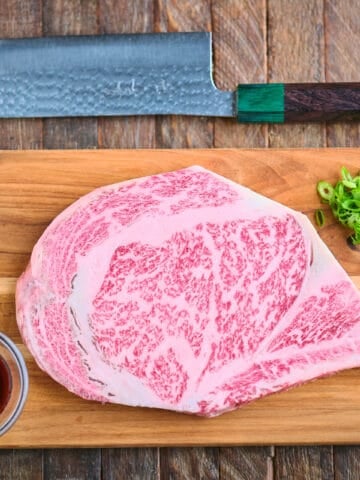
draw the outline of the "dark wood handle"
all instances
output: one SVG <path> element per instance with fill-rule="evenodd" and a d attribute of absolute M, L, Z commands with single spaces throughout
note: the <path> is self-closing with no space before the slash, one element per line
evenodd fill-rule
<path fill-rule="evenodd" d="M 351 120 L 360 119 L 360 83 L 315 83 L 311 84 L 284 84 L 284 122 L 309 122 L 314 121 L 319 122 L 324 121 Z"/>
<path fill-rule="evenodd" d="M 291 122 L 314 122 L 344 120 L 360 120 L 360 83 L 312 83 L 302 84 L 298 83 L 290 84 L 277 83 L 275 84 L 251 84 L 239 85 L 237 91 L 237 118 L 239 122 L 274 122 L 278 123 Z"/>

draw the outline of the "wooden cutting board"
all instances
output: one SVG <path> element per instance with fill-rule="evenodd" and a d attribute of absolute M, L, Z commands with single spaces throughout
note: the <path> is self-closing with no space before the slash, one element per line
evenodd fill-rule
<path fill-rule="evenodd" d="M 25 356 L 30 375 L 30 392 L 24 412 L 15 426 L 0 439 L 0 447 L 124 446 L 284 444 L 312 444 L 316 443 L 341 444 L 360 442 L 360 369 L 345 371 L 328 378 L 314 381 L 286 392 L 278 393 L 254 402 L 236 411 L 211 419 L 207 419 L 164 411 L 101 404 L 85 401 L 73 395 L 57 384 L 38 368 L 22 342 L 16 325 L 14 309 L 14 293 L 16 278 L 26 266 L 32 247 L 51 220 L 62 210 L 80 196 L 102 185 L 197 164 L 201 165 L 304 213 L 313 221 L 314 210 L 320 206 L 315 187 L 319 179 L 337 180 L 341 166 L 345 165 L 354 173 L 360 169 L 360 149 L 275 150 L 212 150 L 63 151 L 0 151 L 0 330 L 10 336 L 20 347 Z M 360 253 L 350 249 L 345 242 L 347 233 L 329 217 L 327 225 L 318 232 L 360 289 Z"/>

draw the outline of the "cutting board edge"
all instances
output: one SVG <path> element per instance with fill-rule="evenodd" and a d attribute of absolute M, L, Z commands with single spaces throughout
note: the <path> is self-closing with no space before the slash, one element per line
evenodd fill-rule
<path fill-rule="evenodd" d="M 205 149 L 155 149 L 123 150 L 119 149 L 109 150 L 46 150 L 0 151 L 0 174 L 1 168 L 2 152 L 8 160 L 17 158 L 22 157 L 24 153 L 28 153 L 30 158 L 36 159 L 38 155 L 43 159 L 48 155 L 53 157 L 51 164 L 55 164 L 63 159 L 67 161 L 75 160 L 73 154 L 84 160 L 88 154 L 94 155 L 94 165 L 101 156 L 108 155 L 113 165 L 118 156 L 126 160 L 131 155 L 134 159 L 140 152 L 156 154 L 161 156 L 160 161 L 169 154 L 173 155 L 175 168 L 181 161 L 181 157 L 203 152 L 202 160 L 205 162 L 208 157 L 210 161 L 217 160 L 223 160 L 225 155 L 229 152 L 239 153 L 239 158 L 248 152 L 252 158 L 260 152 L 264 152 L 273 161 L 278 153 L 284 154 L 283 160 L 305 152 L 315 153 L 320 152 L 324 159 L 340 151 L 356 156 L 356 161 L 360 151 L 360 148 L 308 148 L 304 149 L 290 148 L 283 148 L 271 150 L 262 148 L 252 149 L 247 148 Z M 36 447 L 43 448 L 61 447 L 62 448 L 108 446 L 122 447 L 159 446 L 210 446 L 259 445 L 266 445 L 270 443 L 276 445 L 308 445 L 316 443 L 324 444 L 351 444 L 355 442 L 360 442 L 357 431 L 353 436 L 349 431 L 346 439 L 333 437 L 329 440 L 322 438 L 322 431 L 320 436 L 313 435 L 307 440 L 309 436 L 308 427 L 302 442 L 297 438 L 291 441 L 292 432 L 288 429 L 289 436 L 280 440 L 269 440 L 270 436 L 266 436 L 265 440 L 255 439 L 253 435 L 246 435 L 247 439 L 242 438 L 237 441 L 225 441 L 220 436 L 219 439 L 194 442 L 180 442 L 165 440 L 153 442 L 140 442 L 136 439 L 118 442 L 109 441 L 103 442 L 84 442 L 80 444 L 78 440 L 72 443 L 65 440 L 57 443 L 27 443 L 11 442 L 2 446 L 0 441 L 0 449 L 7 448 L 32 448 Z M 144 165 L 148 166 L 145 155 L 143 155 Z M 149 162 L 149 166 L 156 167 L 156 163 Z M 9 161 L 9 165 L 13 162 Z M 220 162 L 215 164 L 220 165 Z M 211 157 L 204 156 L 211 155 Z"/>

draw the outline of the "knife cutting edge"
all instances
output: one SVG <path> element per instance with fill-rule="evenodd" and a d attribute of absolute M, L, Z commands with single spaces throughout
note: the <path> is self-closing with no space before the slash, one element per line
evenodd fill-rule
<path fill-rule="evenodd" d="M 85 116 L 111 116 L 174 114 L 221 117 L 234 117 L 240 122 L 277 122 L 322 121 L 360 118 L 360 83 L 254 84 L 240 84 L 234 92 L 217 90 L 212 77 L 212 37 L 210 32 L 178 33 L 133 34 L 119 35 L 50 37 L 0 40 L 0 117 L 7 118 Z"/>

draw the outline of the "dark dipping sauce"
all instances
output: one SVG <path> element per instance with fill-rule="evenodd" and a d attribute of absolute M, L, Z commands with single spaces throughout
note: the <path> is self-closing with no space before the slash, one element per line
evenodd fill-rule
<path fill-rule="evenodd" d="M 4 410 L 10 398 L 12 387 L 10 372 L 9 368 L 6 363 L 0 355 L 0 414 Z"/>

